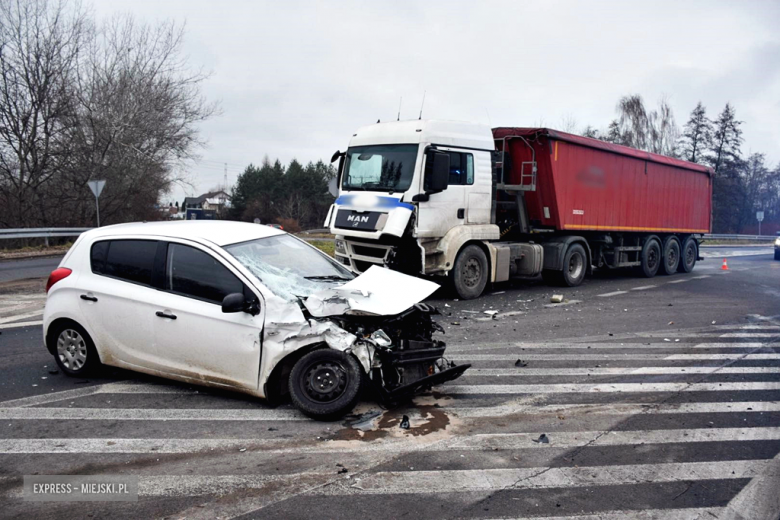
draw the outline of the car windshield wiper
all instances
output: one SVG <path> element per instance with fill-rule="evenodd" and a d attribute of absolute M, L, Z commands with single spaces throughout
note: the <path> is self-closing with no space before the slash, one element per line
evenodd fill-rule
<path fill-rule="evenodd" d="M 348 281 L 353 279 L 336 275 L 321 275 L 319 276 L 304 276 L 304 279 L 311 280 L 336 281 Z"/>

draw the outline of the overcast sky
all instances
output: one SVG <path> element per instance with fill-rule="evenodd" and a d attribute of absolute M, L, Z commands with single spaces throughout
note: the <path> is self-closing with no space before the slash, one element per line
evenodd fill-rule
<path fill-rule="evenodd" d="M 638 92 L 650 106 L 666 95 L 681 126 L 698 100 L 703 101 L 712 119 L 730 101 L 744 124 L 745 152 L 765 152 L 773 165 L 780 161 L 780 0 L 736 1 L 523 1 L 329 2 L 201 0 L 93 0 L 98 18 L 126 11 L 149 23 L 169 19 L 186 23 L 185 51 L 193 68 L 202 67 L 213 74 L 203 87 L 206 98 L 220 101 L 222 114 L 203 124 L 201 130 L 209 145 L 200 153 L 202 160 L 188 172 L 195 188 L 176 189 L 169 198 L 180 201 L 184 194 L 198 194 L 222 183 L 223 163 L 227 163 L 230 185 L 248 163 L 260 163 L 265 154 L 285 162 L 327 160 L 336 149 L 344 149 L 356 127 L 396 118 L 399 100 L 403 96 L 402 119 L 417 119 L 423 94 L 427 90 L 423 117 L 472 121 L 499 126 L 543 125 L 560 129 L 573 119 L 579 128 L 589 124 L 602 129 L 609 125 L 619 96 Z"/>

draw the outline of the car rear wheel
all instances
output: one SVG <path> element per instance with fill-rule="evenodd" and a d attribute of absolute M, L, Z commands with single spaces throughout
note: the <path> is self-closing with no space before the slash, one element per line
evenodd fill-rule
<path fill-rule="evenodd" d="M 653 236 L 646 241 L 641 252 L 641 271 L 643 275 L 648 278 L 654 277 L 657 273 L 662 263 L 662 256 L 661 245 L 657 237 Z"/>
<path fill-rule="evenodd" d="M 671 275 L 677 272 L 680 260 L 680 254 L 681 250 L 679 242 L 677 238 L 672 235 L 665 240 L 663 250 L 663 260 L 661 264 L 661 274 Z"/>
<path fill-rule="evenodd" d="M 53 344 L 54 357 L 59 367 L 65 374 L 75 377 L 82 377 L 94 372 L 100 365 L 100 360 L 91 337 L 82 327 L 74 322 L 66 322 L 59 325 L 49 333 L 49 339 Z"/>
<path fill-rule="evenodd" d="M 356 358 L 349 354 L 329 348 L 323 348 L 311 352 L 305 355 L 294 365 L 289 378 L 289 391 L 294 405 L 306 415 L 318 420 L 336 420 L 352 410 L 359 400 L 363 374 L 363 370 Z"/>
<path fill-rule="evenodd" d="M 685 241 L 682 248 L 680 262 L 679 261 L 678 272 L 690 273 L 694 268 L 698 254 L 698 248 L 695 239 L 692 237 L 688 237 Z"/>

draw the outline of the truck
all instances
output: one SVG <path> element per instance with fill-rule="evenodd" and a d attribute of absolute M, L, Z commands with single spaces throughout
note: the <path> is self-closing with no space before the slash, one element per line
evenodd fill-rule
<path fill-rule="evenodd" d="M 488 284 L 541 275 L 545 282 L 560 286 L 577 287 L 593 269 L 634 268 L 643 277 L 692 271 L 699 257 L 699 239 L 711 229 L 712 170 L 704 166 L 595 139 L 544 128 L 491 127 L 473 123 L 423 119 L 378 123 L 360 128 L 353 134 L 346 152 L 336 151 L 331 162 L 338 162 L 339 195 L 330 208 L 324 225 L 335 235 L 335 258 L 358 274 L 375 264 L 410 274 L 447 278 L 456 295 L 464 300 L 478 297 Z"/>

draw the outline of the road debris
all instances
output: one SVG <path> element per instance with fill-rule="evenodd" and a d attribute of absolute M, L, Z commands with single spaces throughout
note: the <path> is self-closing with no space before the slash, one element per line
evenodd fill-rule
<path fill-rule="evenodd" d="M 520 359 L 518 359 L 515 363 L 515 367 L 524 367 L 528 366 L 528 363 Z"/>
<path fill-rule="evenodd" d="M 496 310 L 485 310 L 487 311 L 483 311 L 483 313 L 491 316 L 495 316 L 500 311 Z"/>
<path fill-rule="evenodd" d="M 403 415 L 402 421 L 401 422 L 399 426 L 403 429 L 407 429 L 407 431 L 410 427 L 409 419 L 407 415 Z"/>
<path fill-rule="evenodd" d="M 549 442 L 549 440 L 546 434 L 542 433 L 539 437 L 538 439 L 533 439 L 533 442 L 538 443 L 544 444 L 548 444 Z"/>
<path fill-rule="evenodd" d="M 564 296 L 563 295 L 559 295 L 555 294 L 557 295 L 553 295 L 550 300 L 551 303 L 559 303 L 563 302 L 564 298 Z"/>
<path fill-rule="evenodd" d="M 454 325 L 459 326 L 460 324 L 461 323 L 457 321 L 453 321 L 452 323 L 451 321 L 451 325 Z"/>
<path fill-rule="evenodd" d="M 53 370 L 49 370 L 48 373 L 54 375 L 58 374 L 59 372 L 59 370 L 55 370 L 57 369 Z"/>

